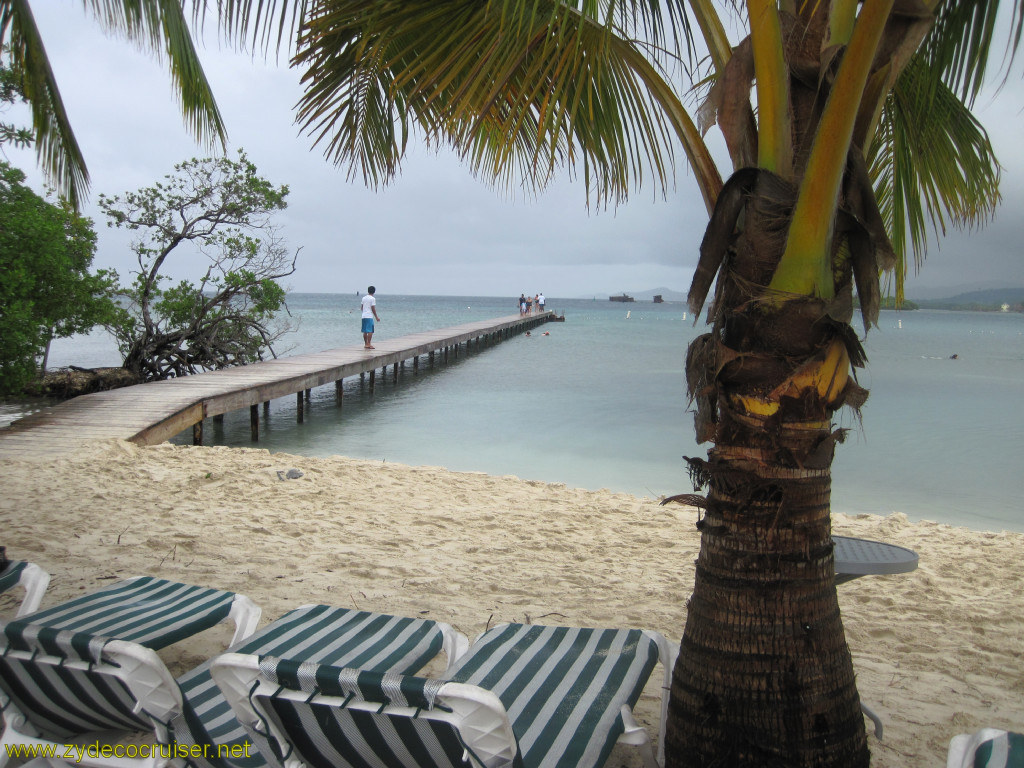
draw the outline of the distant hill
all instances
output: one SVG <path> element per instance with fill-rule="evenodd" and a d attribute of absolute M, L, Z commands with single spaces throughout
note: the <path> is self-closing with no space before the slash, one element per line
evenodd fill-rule
<path fill-rule="evenodd" d="M 1003 304 L 1007 304 L 1013 311 L 1021 311 L 1024 306 L 1024 286 L 1013 288 L 1003 288 L 973 291 L 959 294 L 946 298 L 937 299 L 917 300 L 918 305 L 923 308 L 933 309 L 986 310 L 999 310 Z"/>

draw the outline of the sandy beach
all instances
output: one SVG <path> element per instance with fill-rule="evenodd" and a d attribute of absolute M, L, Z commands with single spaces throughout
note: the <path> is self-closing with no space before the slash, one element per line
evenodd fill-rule
<path fill-rule="evenodd" d="M 593 492 L 515 478 L 340 458 L 309 458 L 260 450 L 163 446 L 146 448 L 110 441 L 49 462 L 13 461 L 6 464 L 0 503 L 0 540 L 11 558 L 35 561 L 53 575 L 45 606 L 133 575 L 149 575 L 243 592 L 263 608 L 264 623 L 301 604 L 321 603 L 443 620 L 471 637 L 500 621 L 653 628 L 676 643 L 681 636 L 699 542 L 693 509 L 606 491 Z M 920 554 L 920 569 L 905 575 L 861 578 L 838 589 L 861 696 L 885 721 L 884 742 L 868 737 L 876 768 L 933 768 L 943 765 L 950 737 L 985 726 L 1024 730 L 1024 534 L 975 531 L 927 522 L 911 522 L 903 515 L 851 517 L 835 512 L 835 533 L 882 540 L 914 549 Z M 229 633 L 219 628 L 162 652 L 175 675 L 218 651 Z M 657 730 L 660 670 L 656 670 L 636 713 L 654 738 Z M 608 766 L 640 765 L 629 749 L 618 748 Z M 0 616 L 12 615 L 12 598 L 0 596 Z M 302 477 L 285 479 L 292 468 Z"/>

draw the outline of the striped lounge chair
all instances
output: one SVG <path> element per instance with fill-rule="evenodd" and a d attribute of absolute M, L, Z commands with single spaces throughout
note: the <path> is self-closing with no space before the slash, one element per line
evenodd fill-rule
<path fill-rule="evenodd" d="M 974 733 L 955 736 L 950 743 L 947 759 L 947 768 L 1024 768 L 1024 734 L 989 728 L 985 728 Z"/>
<path fill-rule="evenodd" d="M 269 764 L 263 756 L 273 751 L 252 745 L 210 677 L 208 662 L 174 680 L 152 648 L 131 639 L 34 623 L 39 613 L 27 618 L 0 624 L 0 704 L 4 709 L 4 731 L 0 738 L 0 767 L 7 761 L 8 745 L 35 745 L 44 749 L 70 741 L 109 744 L 132 732 L 143 732 L 159 747 L 151 753 L 128 753 L 125 758 L 86 754 L 79 762 L 99 768 L 168 765 L 202 768 L 258 768 Z M 419 669 L 444 648 L 453 655 L 468 643 L 446 625 L 419 619 L 406 619 L 324 606 L 305 606 L 288 614 L 232 647 L 236 651 L 307 655 L 319 661 L 364 664 L 371 668 L 409 672 Z M 189 624 L 184 605 L 178 621 L 168 614 L 129 621 L 123 615 L 120 626 L 125 635 L 138 634 L 152 639 L 156 624 L 164 626 L 165 637 L 181 635 Z M 99 616 L 76 612 L 85 624 L 103 623 Z M 46 612 L 47 618 L 67 625 L 69 616 Z"/>
<path fill-rule="evenodd" d="M 38 607 L 49 583 L 50 577 L 48 573 L 35 564 L 23 561 L 8 561 L 0 569 L 0 594 L 18 586 L 22 587 L 25 593 L 16 615 L 19 617 L 35 611 Z"/>
<path fill-rule="evenodd" d="M 133 577 L 29 615 L 20 616 L 33 624 L 55 630 L 89 634 L 133 642 L 157 650 L 223 622 L 233 622 L 236 627 L 232 644 L 251 634 L 259 622 L 261 610 L 247 597 L 232 592 L 150 577 Z"/>
<path fill-rule="evenodd" d="M 666 669 L 662 710 L 662 732 L 674 652 L 659 633 L 637 630 L 589 629 L 507 624 L 483 633 L 442 680 L 307 663 L 270 656 L 227 654 L 212 661 L 213 675 L 245 728 L 266 735 L 276 758 L 287 768 L 391 767 L 414 768 L 596 768 L 606 762 L 616 741 L 640 747 L 646 765 L 658 766 L 647 732 L 634 721 L 631 711 L 659 659 Z"/>

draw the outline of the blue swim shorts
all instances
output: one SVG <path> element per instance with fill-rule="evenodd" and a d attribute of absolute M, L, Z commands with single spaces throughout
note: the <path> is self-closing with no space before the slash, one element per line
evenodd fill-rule
<path fill-rule="evenodd" d="M 362 322 L 361 333 L 374 333 L 374 318 L 362 318 Z"/>

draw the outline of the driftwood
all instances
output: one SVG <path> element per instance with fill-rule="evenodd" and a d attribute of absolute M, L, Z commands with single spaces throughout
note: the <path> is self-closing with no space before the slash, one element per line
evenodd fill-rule
<path fill-rule="evenodd" d="M 88 393 L 110 390 L 141 383 L 141 379 L 122 367 L 83 368 L 76 366 L 47 371 L 41 379 L 34 382 L 25 388 L 25 395 L 40 396 L 68 399 Z"/>

